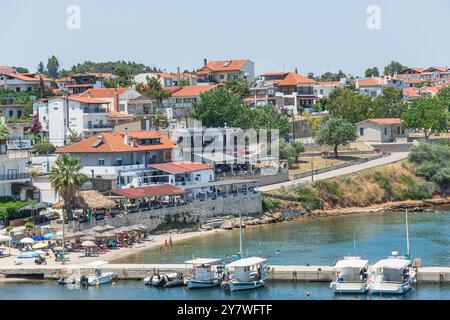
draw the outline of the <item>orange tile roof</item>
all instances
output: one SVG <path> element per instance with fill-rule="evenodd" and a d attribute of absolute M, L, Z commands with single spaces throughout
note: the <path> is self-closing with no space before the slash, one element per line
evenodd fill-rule
<path fill-rule="evenodd" d="M 181 89 L 176 91 L 172 93 L 172 97 L 196 97 L 200 95 L 200 94 L 214 89 L 218 87 L 218 85 L 198 85 L 196 86 L 185 86 L 181 87 Z"/>
<path fill-rule="evenodd" d="M 62 77 L 64 78 L 57 79 L 56 82 L 70 82 L 75 81 L 70 77 Z"/>
<path fill-rule="evenodd" d="M 357 124 L 362 123 L 367 121 L 383 125 L 397 125 L 401 124 L 401 119 L 399 118 L 370 118 L 368 119 L 360 122 Z"/>
<path fill-rule="evenodd" d="M 80 94 L 80 97 L 102 98 L 114 98 L 117 92 L 118 96 L 120 96 L 126 92 L 131 88 L 127 87 L 120 87 L 118 88 L 94 88 L 87 90 Z"/>
<path fill-rule="evenodd" d="M 274 85 L 281 86 L 294 86 L 300 84 L 314 84 L 318 83 L 314 80 L 298 74 L 294 72 L 290 72 L 281 80 L 274 81 Z"/>
<path fill-rule="evenodd" d="M 108 116 L 111 118 L 134 118 L 135 116 L 131 114 L 131 115 L 127 113 L 123 112 L 112 111 L 110 115 Z"/>
<path fill-rule="evenodd" d="M 418 97 L 420 96 L 419 93 L 418 93 L 416 88 L 410 87 L 406 87 L 408 88 L 403 88 L 403 94 L 406 95 L 410 96 L 411 97 Z"/>
<path fill-rule="evenodd" d="M 373 78 L 364 79 L 360 80 L 357 80 L 358 86 L 376 86 L 385 85 L 386 83 L 386 82 L 384 78 L 376 77 Z"/>
<path fill-rule="evenodd" d="M 79 102 L 85 104 L 109 104 L 109 102 L 103 101 L 88 97 L 83 97 L 75 95 L 76 96 L 71 96 L 67 97 L 67 101 L 68 100 Z"/>
<path fill-rule="evenodd" d="M 268 72 L 270 73 L 265 73 L 260 76 L 269 76 L 267 77 L 274 76 L 284 76 L 288 74 L 288 72 Z"/>
<path fill-rule="evenodd" d="M 408 70 L 412 70 L 418 73 L 422 73 L 425 69 L 426 68 L 406 68 L 406 69 L 401 71 L 401 72 L 399 73 L 404 74 L 402 73 Z"/>
<path fill-rule="evenodd" d="M 241 70 L 241 68 L 250 60 L 244 59 L 239 59 L 235 60 L 231 60 L 227 61 L 228 60 L 211 61 L 207 63 L 207 65 L 202 67 L 201 69 L 195 74 L 200 75 L 211 72 L 237 71 Z"/>
<path fill-rule="evenodd" d="M 60 148 L 55 152 L 60 153 L 100 153 L 123 152 L 145 151 L 156 150 L 161 150 L 172 149 L 176 147 L 174 143 L 170 139 L 162 135 L 157 131 L 150 130 L 146 131 L 130 132 L 129 139 L 137 138 L 138 139 L 149 139 L 160 138 L 160 144 L 146 145 L 133 145 L 124 143 L 124 133 L 116 132 L 106 132 L 93 136 L 71 145 Z M 97 147 L 93 147 L 93 145 L 97 140 L 99 135 L 103 137 L 103 142 Z"/>
<path fill-rule="evenodd" d="M 127 198 L 136 199 L 148 197 L 160 196 L 177 195 L 182 195 L 186 193 L 184 189 L 176 187 L 170 184 L 162 184 L 160 185 L 153 185 L 144 187 L 140 187 L 124 189 L 112 189 L 111 192 L 117 195 L 123 196 Z"/>
<path fill-rule="evenodd" d="M 188 172 L 193 172 L 197 171 L 211 169 L 215 167 L 213 165 L 194 162 L 182 161 L 184 162 L 171 162 L 155 164 L 151 164 L 150 167 L 163 171 L 173 174 L 183 173 Z"/>
<path fill-rule="evenodd" d="M 430 67 L 424 70 L 426 72 L 428 71 L 426 70 L 432 69 L 439 70 L 437 71 L 444 72 L 448 70 L 446 67 L 440 66 L 432 66 L 434 67 Z"/>
<path fill-rule="evenodd" d="M 26 73 L 28 74 L 10 73 L 5 73 L 7 76 L 15 78 L 23 81 L 36 82 L 40 81 L 41 77 L 44 82 L 48 82 L 52 80 L 38 74 Z"/>
<path fill-rule="evenodd" d="M 340 82 L 338 81 L 325 81 L 323 82 L 319 82 L 320 85 L 325 85 L 323 86 L 332 85 L 339 85 Z"/>

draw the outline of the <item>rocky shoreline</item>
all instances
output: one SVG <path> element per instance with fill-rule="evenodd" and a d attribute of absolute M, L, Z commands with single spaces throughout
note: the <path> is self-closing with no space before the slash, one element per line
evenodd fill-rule
<path fill-rule="evenodd" d="M 317 217 L 340 216 L 354 214 L 377 213 L 384 213 L 390 211 L 403 211 L 407 209 L 411 212 L 426 211 L 445 211 L 450 209 L 450 197 L 437 198 L 422 200 L 412 200 L 389 202 L 366 207 L 359 207 L 339 208 L 324 210 L 316 210 L 308 212 L 300 206 L 293 208 L 286 209 L 286 211 L 295 211 L 297 214 L 290 215 L 286 215 L 283 210 L 272 213 L 267 212 L 257 216 L 248 216 L 242 217 L 242 226 L 244 227 L 269 224 L 301 218 Z M 221 229 L 228 230 L 239 228 L 239 218 L 231 217 L 233 218 L 214 219 L 201 226 L 203 230 Z"/>

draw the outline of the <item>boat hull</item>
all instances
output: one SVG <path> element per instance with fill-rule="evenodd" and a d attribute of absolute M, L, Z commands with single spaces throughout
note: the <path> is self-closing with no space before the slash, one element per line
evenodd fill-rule
<path fill-rule="evenodd" d="M 215 279 L 212 281 L 203 281 L 199 280 L 189 279 L 187 283 L 187 287 L 190 289 L 193 289 L 208 288 L 217 286 L 221 284 L 221 280 L 217 279 Z"/>
<path fill-rule="evenodd" d="M 366 283 L 360 282 L 362 283 L 352 282 L 332 282 L 330 286 L 334 294 L 364 294 L 368 291 L 368 287 Z"/>
<path fill-rule="evenodd" d="M 369 288 L 372 295 L 376 294 L 387 295 L 399 295 L 404 294 L 409 291 L 412 287 L 412 283 L 408 282 L 400 283 L 388 283 L 382 282 L 380 283 L 375 283 L 371 284 Z"/>
<path fill-rule="evenodd" d="M 88 277 L 88 279 L 86 283 L 87 286 L 94 286 L 108 283 L 112 282 L 113 278 L 113 273 L 103 273 L 99 276 L 94 276 Z"/>
<path fill-rule="evenodd" d="M 232 292 L 238 291 L 251 290 L 263 287 L 265 284 L 265 282 L 261 280 L 257 281 L 251 282 L 244 282 L 230 281 L 224 282 L 222 283 L 222 287 L 226 290 Z"/>

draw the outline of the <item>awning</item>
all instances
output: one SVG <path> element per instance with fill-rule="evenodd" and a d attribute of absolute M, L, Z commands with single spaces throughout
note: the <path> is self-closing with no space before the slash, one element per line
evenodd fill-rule
<path fill-rule="evenodd" d="M 148 197 L 162 196 L 181 195 L 185 194 L 187 192 L 183 189 L 179 188 L 169 184 L 162 184 L 160 185 L 154 185 L 150 186 L 133 188 L 121 189 L 114 189 L 110 191 L 117 195 L 123 196 L 130 199 L 136 199 Z"/>

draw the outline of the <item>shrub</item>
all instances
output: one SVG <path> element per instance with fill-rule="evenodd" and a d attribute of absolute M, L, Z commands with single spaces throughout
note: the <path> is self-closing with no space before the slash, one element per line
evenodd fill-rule
<path fill-rule="evenodd" d="M 388 177 L 382 175 L 382 173 L 378 171 L 375 171 L 372 175 L 372 177 L 376 184 L 385 191 L 386 196 L 390 199 L 393 197 L 394 193 L 393 189 L 392 184 Z"/>
<path fill-rule="evenodd" d="M 315 193 L 313 189 L 305 187 L 300 185 L 292 186 L 292 190 L 295 196 L 295 197 L 301 204 L 305 209 L 314 210 L 318 209 L 322 209 L 322 201 L 320 197 Z"/>
<path fill-rule="evenodd" d="M 326 202 L 332 205 L 336 205 L 339 203 L 340 199 L 339 185 L 337 181 L 333 180 L 321 180 L 313 183 L 313 187 L 316 191 L 320 198 L 321 198 Z"/>
<path fill-rule="evenodd" d="M 26 228 L 29 229 L 33 229 L 35 226 L 33 222 L 26 222 L 25 225 Z"/>
<path fill-rule="evenodd" d="M 281 203 L 281 201 L 277 199 L 268 197 L 263 197 L 262 200 L 262 208 L 264 212 L 272 212 L 276 211 L 279 207 Z"/>
<path fill-rule="evenodd" d="M 33 147 L 33 153 L 38 154 L 42 154 L 44 155 L 48 154 L 52 154 L 56 151 L 56 147 L 51 143 L 47 141 L 40 141 L 42 142 L 36 143 Z"/>

